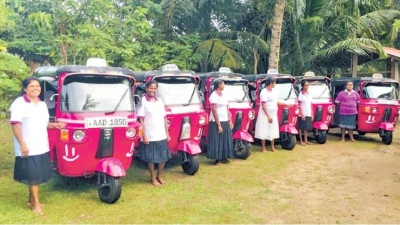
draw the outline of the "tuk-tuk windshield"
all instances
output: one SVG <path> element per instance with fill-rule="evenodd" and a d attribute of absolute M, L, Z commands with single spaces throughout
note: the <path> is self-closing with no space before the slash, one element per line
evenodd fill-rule
<path fill-rule="evenodd" d="M 157 78 L 156 80 L 158 83 L 157 96 L 161 98 L 165 105 L 182 105 L 197 104 L 201 103 L 195 79 L 192 77 L 165 77 L 161 78 Z"/>
<path fill-rule="evenodd" d="M 368 83 L 364 86 L 363 91 L 363 98 L 378 99 L 384 99 L 395 100 L 399 99 L 398 92 L 397 87 L 398 89 L 398 85 L 395 83 Z"/>
<path fill-rule="evenodd" d="M 132 98 L 132 90 L 130 85 L 131 81 L 127 78 L 119 76 L 79 75 L 73 75 L 65 78 L 61 91 L 61 111 L 78 112 L 84 112 L 88 111 L 99 112 L 103 112 L 114 111 L 118 104 L 120 101 L 120 103 L 116 111 L 134 111 L 134 106 Z"/>
<path fill-rule="evenodd" d="M 295 99 L 297 98 L 295 89 L 294 88 L 292 81 L 288 79 L 276 79 L 276 84 L 274 88 L 275 91 L 277 95 L 278 99 Z M 265 82 L 262 82 L 260 91 L 261 90 L 264 88 L 265 88 Z"/>
<path fill-rule="evenodd" d="M 225 85 L 223 92 L 224 96 L 226 96 L 227 97 L 229 102 L 236 102 L 249 101 L 247 82 L 242 82 L 234 81 L 236 82 L 228 81 L 224 81 Z"/>
<path fill-rule="evenodd" d="M 314 81 L 310 83 L 308 91 L 311 95 L 313 99 L 330 99 L 331 97 L 329 86 L 324 82 Z"/>

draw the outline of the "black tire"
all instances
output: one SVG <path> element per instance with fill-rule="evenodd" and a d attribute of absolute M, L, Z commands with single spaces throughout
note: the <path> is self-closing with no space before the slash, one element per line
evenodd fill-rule
<path fill-rule="evenodd" d="M 122 183 L 121 178 L 119 178 L 113 177 L 103 173 L 99 173 L 100 178 L 100 182 L 98 186 L 98 194 L 101 201 L 106 203 L 111 204 L 115 203 L 120 197 L 122 190 Z"/>
<path fill-rule="evenodd" d="M 392 134 L 392 132 L 390 131 L 386 131 L 384 136 L 382 136 L 382 142 L 387 145 L 390 145 L 391 144 L 393 139 Z"/>
<path fill-rule="evenodd" d="M 325 144 L 327 139 L 327 134 L 325 130 L 320 130 L 319 133 L 319 135 L 315 136 L 316 142 L 320 144 Z"/>
<path fill-rule="evenodd" d="M 251 151 L 249 143 L 245 141 L 241 140 L 233 140 L 233 145 L 234 147 L 233 154 L 235 158 L 243 159 L 243 160 L 248 158 L 251 154 Z"/>
<path fill-rule="evenodd" d="M 366 135 L 366 132 L 357 131 L 357 132 L 359 136 L 363 136 Z"/>
<path fill-rule="evenodd" d="M 184 152 L 184 153 L 181 154 L 186 154 L 187 161 L 183 163 L 182 164 L 182 168 L 185 173 L 189 175 L 194 175 L 199 169 L 199 162 L 198 155 L 191 155 Z"/>
<path fill-rule="evenodd" d="M 280 143 L 283 149 L 290 150 L 291 150 L 295 147 L 296 143 L 296 139 L 295 135 L 283 132 L 280 132 Z"/>

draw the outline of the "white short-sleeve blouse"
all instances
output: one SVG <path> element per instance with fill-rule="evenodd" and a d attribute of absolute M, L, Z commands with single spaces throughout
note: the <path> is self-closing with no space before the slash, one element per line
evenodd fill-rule
<path fill-rule="evenodd" d="M 19 123 L 21 126 L 21 130 L 23 139 L 29 151 L 29 156 L 38 155 L 43 154 L 50 151 L 48 136 L 47 127 L 49 123 L 49 115 L 48 110 L 46 105 L 43 101 L 39 101 L 38 104 L 31 102 L 29 98 L 25 95 L 16 99 L 11 105 L 10 110 L 11 114 L 10 123 L 13 124 Z M 14 135 L 14 146 L 15 156 L 21 156 L 20 144 Z"/>
<path fill-rule="evenodd" d="M 144 118 L 145 133 L 149 141 L 158 141 L 162 140 L 167 139 L 165 128 L 165 124 L 164 120 L 166 115 L 165 107 L 163 102 L 161 98 L 156 97 L 156 101 L 151 101 L 150 97 L 146 95 L 142 97 L 142 104 L 137 113 L 137 117 L 141 117 Z"/>

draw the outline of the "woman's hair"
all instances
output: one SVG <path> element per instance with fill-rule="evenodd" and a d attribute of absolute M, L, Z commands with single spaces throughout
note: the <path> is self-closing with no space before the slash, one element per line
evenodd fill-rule
<path fill-rule="evenodd" d="M 148 88 L 153 84 L 157 85 L 155 86 L 158 87 L 158 82 L 154 80 L 149 80 L 151 81 L 146 82 L 146 87 L 145 85 L 146 89 Z"/>
<path fill-rule="evenodd" d="M 20 94 L 21 96 L 25 94 L 25 90 L 23 89 L 26 89 L 32 81 L 37 81 L 40 85 L 40 80 L 38 78 L 31 76 L 30 76 L 26 78 L 21 82 L 22 84 L 22 89 Z"/>
<path fill-rule="evenodd" d="M 221 84 L 225 82 L 221 79 L 215 79 L 212 84 L 213 84 L 213 89 L 214 91 L 218 89 Z"/>
<path fill-rule="evenodd" d="M 265 84 L 266 86 L 266 87 L 270 85 L 271 84 L 276 82 L 275 78 L 271 76 L 269 76 L 266 80 Z"/>
<path fill-rule="evenodd" d="M 310 83 L 306 80 L 302 80 L 301 83 L 301 85 L 302 91 L 306 83 Z"/>

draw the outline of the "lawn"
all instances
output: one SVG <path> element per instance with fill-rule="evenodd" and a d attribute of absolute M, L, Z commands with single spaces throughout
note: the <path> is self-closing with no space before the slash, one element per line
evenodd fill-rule
<path fill-rule="evenodd" d="M 27 187 L 12 180 L 14 159 L 11 128 L 6 120 L 1 120 L 0 125 L 0 223 L 176 223 L 259 223 L 263 221 L 262 214 L 252 212 L 262 210 L 267 205 L 273 204 L 274 195 L 268 188 L 264 179 L 273 179 L 275 171 L 287 167 L 292 152 L 282 151 L 272 154 L 262 154 L 257 147 L 253 147 L 253 154 L 246 160 L 232 160 L 230 164 L 215 166 L 204 156 L 200 156 L 200 171 L 194 176 L 189 176 L 183 173 L 179 163 L 172 161 L 166 166 L 165 177 L 168 184 L 162 187 L 153 187 L 149 182 L 149 174 L 143 165 L 132 165 L 123 181 L 122 195 L 117 203 L 110 205 L 102 203 L 98 198 L 96 187 L 94 179 L 73 179 L 69 185 L 63 183 L 63 179 L 55 174 L 51 181 L 41 186 L 40 195 L 42 203 L 46 204 L 43 215 L 35 216 L 26 205 L 27 197 Z M 282 207 L 278 204 L 273 207 L 278 210 Z"/>

